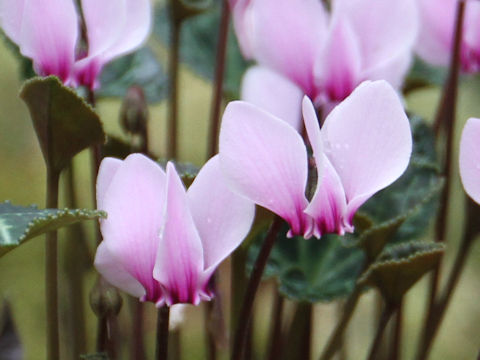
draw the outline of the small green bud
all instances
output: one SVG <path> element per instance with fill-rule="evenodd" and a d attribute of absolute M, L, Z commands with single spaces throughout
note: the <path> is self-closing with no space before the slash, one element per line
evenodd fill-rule
<path fill-rule="evenodd" d="M 134 85 L 129 88 L 122 104 L 120 115 L 120 122 L 125 131 L 132 134 L 138 134 L 143 135 L 146 130 L 148 118 L 148 107 L 143 90 L 140 86 Z"/>
<path fill-rule="evenodd" d="M 100 318 L 102 317 L 115 316 L 118 314 L 122 306 L 122 299 L 117 289 L 112 286 L 106 282 L 103 278 L 99 277 L 89 296 L 90 305 L 95 314 Z"/>

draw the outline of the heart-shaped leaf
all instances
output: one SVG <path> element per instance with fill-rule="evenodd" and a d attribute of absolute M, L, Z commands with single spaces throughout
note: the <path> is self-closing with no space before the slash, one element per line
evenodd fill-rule
<path fill-rule="evenodd" d="M 445 248 L 443 244 L 429 242 L 411 242 L 394 245 L 385 250 L 376 262 L 369 267 L 359 280 L 359 285 L 363 286 L 368 285 L 376 286 L 381 292 L 387 301 L 392 304 L 396 304 L 400 302 L 405 293 L 425 274 L 436 266 L 442 257 Z"/>
<path fill-rule="evenodd" d="M 407 77 L 404 87 L 404 92 L 408 92 L 420 88 L 433 85 L 442 86 L 446 80 L 447 76 L 448 69 L 445 67 L 436 67 L 429 64 L 420 59 L 421 58 L 416 58 Z"/>
<path fill-rule="evenodd" d="M 51 76 L 46 78 L 34 78 L 25 82 L 19 95 L 27 103 L 47 167 L 58 173 L 66 166 L 75 154 L 93 145 L 103 143 L 105 139 L 102 125 L 98 116 L 93 109 L 71 89 L 63 85 L 56 77 Z"/>
<path fill-rule="evenodd" d="M 102 217 L 107 217 L 105 213 L 100 211 L 76 209 L 75 210 L 67 209 L 39 209 L 34 206 L 27 207 L 15 206 L 8 202 L 0 203 L 0 257 L 12 250 L 26 241 L 44 233 L 85 220 L 96 219 Z"/>
<path fill-rule="evenodd" d="M 152 50 L 148 46 L 128 55 L 120 58 L 107 65 L 102 72 L 100 81 L 101 85 L 100 89 L 95 93 L 100 97 L 118 97 L 122 98 L 126 95 L 128 88 L 134 85 L 138 85 L 142 88 L 149 103 L 155 103 L 164 100 L 168 94 L 168 78 L 161 63 L 157 59 Z"/>
<path fill-rule="evenodd" d="M 264 277 L 276 276 L 279 281 L 279 290 L 281 294 L 297 301 L 314 302 L 327 302 L 339 297 L 347 296 L 353 289 L 364 264 L 364 254 L 360 249 L 353 247 L 344 247 L 337 235 L 328 235 L 319 240 L 315 239 L 306 240 L 301 237 L 286 238 L 286 226 L 278 237 L 275 245 L 270 255 L 268 263 L 264 273 Z M 247 266 L 251 269 L 265 234 L 261 234 L 251 246 Z"/>

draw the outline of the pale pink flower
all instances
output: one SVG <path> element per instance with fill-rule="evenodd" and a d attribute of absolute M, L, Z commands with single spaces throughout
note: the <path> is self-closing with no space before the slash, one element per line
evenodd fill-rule
<path fill-rule="evenodd" d="M 54 75 L 58 77 L 65 83 L 71 85 L 83 85 L 93 89 L 98 86 L 98 77 L 103 66 L 111 60 L 134 50 L 140 46 L 149 34 L 151 23 L 151 7 L 150 0 L 81 0 L 87 29 L 88 43 L 88 54 L 78 54 L 79 38 L 79 16 L 76 9 L 74 0 L 0 0 L 0 25 L 8 37 L 19 46 L 21 54 L 33 60 L 35 70 L 40 76 Z"/>
<path fill-rule="evenodd" d="M 476 118 L 470 118 L 467 122 L 464 128 L 461 139 L 459 160 L 460 174 L 463 186 L 467 194 L 476 202 L 480 204 L 480 119 Z"/>
<path fill-rule="evenodd" d="M 311 101 L 306 96 L 303 101 L 303 118 L 315 165 L 309 159 L 309 152 L 299 132 L 288 122 L 250 103 L 238 101 L 229 104 L 224 114 L 220 135 L 220 158 L 221 166 L 231 188 L 241 195 L 281 216 L 290 226 L 289 236 L 301 235 L 307 238 L 328 233 L 344 234 L 353 230 L 353 217 L 358 208 L 375 193 L 394 182 L 405 170 L 409 161 L 412 145 L 410 125 L 401 103 L 393 88 L 385 80 L 363 83 L 328 115 L 321 130 Z M 312 181 L 317 174 L 318 184 Z"/>
<path fill-rule="evenodd" d="M 222 181 L 218 157 L 214 157 L 203 167 L 187 192 L 172 163 L 168 163 L 166 173 L 159 165 L 140 154 L 132 154 L 123 161 L 111 158 L 104 159 L 101 165 L 97 182 L 97 207 L 108 212 L 108 218 L 100 221 L 103 241 L 98 248 L 95 261 L 96 269 L 113 285 L 142 300 L 154 302 L 157 306 L 184 303 L 198 304 L 202 300 L 209 300 L 213 295 L 208 286 L 210 278 L 217 267 L 241 242 L 248 232 L 254 217 L 254 207 L 253 203 L 232 193 Z"/>
<path fill-rule="evenodd" d="M 425 61 L 437 66 L 447 66 L 449 62 L 453 48 L 455 28 L 456 11 L 459 0 L 418 0 L 420 12 L 421 27 L 416 50 L 419 56 Z M 480 69 L 480 2 L 476 1 L 466 1 L 460 56 L 461 67 L 462 71 L 469 73 L 478 72 Z"/>
<path fill-rule="evenodd" d="M 293 1 L 289 0 L 231 0 L 230 5 L 232 9 L 235 29 L 243 55 L 248 59 L 256 60 L 260 66 L 272 69 L 292 81 L 318 105 L 337 103 L 349 95 L 354 88 L 364 80 L 386 80 L 396 88 L 400 87 L 411 62 L 418 29 L 418 16 L 415 0 L 336 0 L 332 2 L 332 10 L 329 14 L 324 7 L 322 1 L 316 0 Z"/>

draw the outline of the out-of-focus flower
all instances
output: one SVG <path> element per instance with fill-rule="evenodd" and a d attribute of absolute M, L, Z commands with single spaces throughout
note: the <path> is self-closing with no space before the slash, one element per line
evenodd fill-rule
<path fill-rule="evenodd" d="M 460 173 L 463 186 L 467 194 L 476 202 L 480 204 L 480 119 L 476 118 L 470 118 L 467 122 L 464 128 L 461 139 L 459 161 Z"/>
<path fill-rule="evenodd" d="M 325 10 L 321 1 L 315 0 L 292 1 L 288 0 L 231 0 L 230 4 L 233 13 L 235 29 L 243 53 L 246 58 L 255 60 L 262 66 L 270 68 L 292 81 L 318 105 L 332 105 L 344 99 L 361 81 L 384 79 L 397 88 L 401 85 L 410 64 L 418 30 L 418 16 L 415 0 L 336 0 L 332 2 L 332 10 L 330 14 Z"/>
<path fill-rule="evenodd" d="M 168 163 L 166 173 L 159 165 L 140 154 L 132 154 L 123 161 L 111 158 L 104 159 L 101 165 L 97 182 L 97 207 L 108 212 L 108 218 L 100 221 L 103 241 L 98 248 L 95 261 L 96 268 L 108 281 L 122 290 L 145 301 L 154 302 L 157 306 L 185 303 L 197 304 L 202 300 L 209 300 L 212 294 L 208 286 L 211 275 L 219 264 L 238 246 L 249 231 L 254 215 L 253 203 L 231 192 L 222 181 L 218 157 L 214 157 L 204 165 L 187 193 L 172 163 Z"/>
<path fill-rule="evenodd" d="M 419 56 L 427 62 L 437 66 L 447 66 L 453 49 L 456 13 L 457 5 L 460 0 L 444 0 L 440 1 L 432 0 L 418 0 L 419 4 L 421 24 L 420 32 L 416 49 Z M 480 3 L 477 1 L 465 1 L 466 5 L 461 46 L 460 58 L 462 71 L 469 73 L 478 72 L 480 69 Z"/>
<path fill-rule="evenodd" d="M 411 132 L 408 120 L 398 97 L 393 88 L 385 80 L 363 83 L 329 114 L 321 130 L 311 101 L 306 96 L 303 101 L 303 117 L 314 161 L 309 161 L 309 152 L 299 132 L 286 121 L 249 103 L 241 101 L 233 102 L 228 105 L 224 115 L 220 135 L 220 160 L 223 171 L 232 189 L 247 198 L 281 216 L 290 226 L 289 236 L 302 235 L 307 238 L 333 232 L 340 234 L 353 231 L 353 217 L 358 208 L 375 193 L 395 181 L 405 170 L 409 161 L 412 145 Z"/>
<path fill-rule="evenodd" d="M 33 60 L 35 71 L 41 76 L 52 75 L 58 76 L 67 85 L 83 85 L 93 89 L 98 86 L 98 77 L 103 66 L 114 58 L 134 50 L 140 46 L 149 34 L 151 23 L 151 7 L 150 0 L 85 0 L 81 1 L 87 31 L 88 51 L 84 53 L 78 51 L 80 46 L 79 17 L 73 0 L 0 0 L 0 25 L 8 37 L 19 46 L 21 54 Z"/>

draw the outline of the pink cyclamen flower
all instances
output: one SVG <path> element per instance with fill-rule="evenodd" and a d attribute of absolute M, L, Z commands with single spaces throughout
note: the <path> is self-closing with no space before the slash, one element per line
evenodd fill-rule
<path fill-rule="evenodd" d="M 212 296 L 208 286 L 210 277 L 219 264 L 238 246 L 249 231 L 254 215 L 253 203 L 232 193 L 222 181 L 218 156 L 211 159 L 201 170 L 190 188 L 186 191 L 172 163 L 168 163 L 166 173 L 159 165 L 140 154 L 132 154 L 123 161 L 107 157 L 102 161 L 97 182 L 97 207 L 108 212 L 108 218 L 101 221 L 102 242 L 98 248 L 95 260 L 96 269 L 113 285 L 142 300 L 154 302 L 157 306 L 185 303 L 197 304 L 202 300 L 209 300 Z"/>
<path fill-rule="evenodd" d="M 411 62 L 418 29 L 418 19 L 416 0 L 337 0 L 332 2 L 332 10 L 329 14 L 325 9 L 322 1 L 316 0 L 293 1 L 289 0 L 231 0 L 230 4 L 233 14 L 235 29 L 243 55 L 258 62 L 261 66 L 270 68 L 292 81 L 317 104 L 336 103 L 348 96 L 355 87 L 363 81 L 385 79 L 397 88 L 401 85 Z"/>
<path fill-rule="evenodd" d="M 103 66 L 113 59 L 126 53 L 133 51 L 141 45 L 149 33 L 151 24 L 151 7 L 150 0 L 82 0 L 81 4 L 87 29 L 88 53 L 84 54 L 79 53 L 80 40 L 79 19 L 74 0 L 0 0 L 0 24 L 3 30 L 10 39 L 19 46 L 21 54 L 33 60 L 35 70 L 40 76 L 54 75 L 60 78 L 64 83 L 75 86 L 83 85 L 93 89 L 98 86 L 98 77 Z"/>
<path fill-rule="evenodd" d="M 417 53 L 423 60 L 436 66 L 447 66 L 449 62 L 453 49 L 456 17 L 458 0 L 444 0 L 440 1 L 432 0 L 418 0 L 419 4 L 421 24 L 420 32 L 416 49 Z M 463 30 L 460 54 L 461 70 L 467 73 L 479 72 L 480 68 L 480 2 L 476 1 L 465 1 L 466 5 L 463 26 Z"/>
<path fill-rule="evenodd" d="M 480 119 L 476 118 L 470 118 L 467 122 L 462 133 L 460 145 L 459 165 L 460 169 L 460 174 L 463 186 L 467 194 L 476 202 L 480 204 Z"/>
<path fill-rule="evenodd" d="M 238 193 L 279 215 L 290 224 L 289 236 L 302 235 L 306 238 L 313 236 L 318 237 L 326 233 L 342 233 L 353 231 L 353 217 L 358 208 L 375 193 L 395 181 L 408 166 L 412 145 L 410 125 L 399 99 L 392 87 L 385 80 L 363 83 L 329 114 L 321 130 L 311 101 L 306 96 L 303 101 L 303 118 L 315 165 L 309 159 L 309 152 L 299 132 L 288 122 L 250 103 L 238 101 L 229 104 L 224 114 L 220 136 L 220 160 L 223 171 L 231 188 Z"/>

